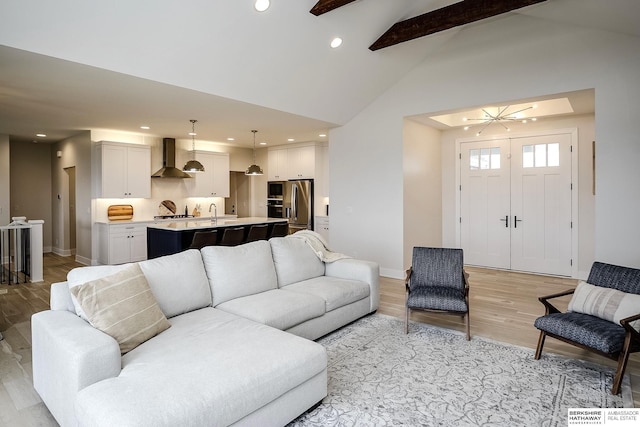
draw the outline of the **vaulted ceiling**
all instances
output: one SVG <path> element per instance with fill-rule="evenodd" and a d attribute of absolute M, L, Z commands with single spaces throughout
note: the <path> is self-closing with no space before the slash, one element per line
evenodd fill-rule
<path fill-rule="evenodd" d="M 260 129 L 259 137 L 274 145 L 285 143 L 288 137 L 298 141 L 322 139 L 317 134 L 346 123 L 411 70 L 466 35 L 469 28 L 495 33 L 505 24 L 554 22 L 558 25 L 587 26 L 639 37 L 640 2 L 636 0 L 550 0 L 544 1 L 356 0 L 272 0 L 270 9 L 260 13 L 253 9 L 253 0 L 216 1 L 189 0 L 183 2 L 156 0 L 93 2 L 30 0 L 8 0 L 0 3 L 0 132 L 16 139 L 32 140 L 35 132 L 46 132 L 50 140 L 61 139 L 80 130 L 102 128 L 138 132 L 143 124 L 150 125 L 149 135 L 184 137 L 190 128 L 189 119 L 198 119 L 198 138 L 223 142 L 234 136 L 237 144 L 251 145 L 253 128 Z M 482 4 L 535 3 L 484 19 L 464 10 L 482 13 Z M 403 21 L 391 44 L 374 52 L 370 49 L 381 35 Z M 421 36 L 425 23 L 437 23 L 444 31 Z M 345 41 L 338 49 L 330 49 L 329 41 L 337 35 Z M 309 12 L 319 5 L 327 9 L 317 15 Z"/>

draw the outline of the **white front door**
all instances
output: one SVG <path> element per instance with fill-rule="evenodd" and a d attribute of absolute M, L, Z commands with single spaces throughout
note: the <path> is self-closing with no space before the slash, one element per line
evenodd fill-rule
<path fill-rule="evenodd" d="M 461 144 L 460 183 L 460 243 L 465 252 L 465 262 L 472 265 L 558 275 L 571 276 L 572 226 L 572 175 L 571 134 L 557 134 L 505 139 L 465 142 Z"/>
<path fill-rule="evenodd" d="M 517 270 L 571 276 L 571 240 L 572 226 L 571 203 L 571 136 L 567 134 L 559 134 L 512 139 L 512 148 L 511 171 L 511 213 L 513 217 L 513 226 L 511 234 L 511 268 Z"/>
<path fill-rule="evenodd" d="M 495 140 L 464 143 L 461 156 L 461 246 L 464 250 L 466 264 L 510 269 L 510 196 L 509 139 Z"/>

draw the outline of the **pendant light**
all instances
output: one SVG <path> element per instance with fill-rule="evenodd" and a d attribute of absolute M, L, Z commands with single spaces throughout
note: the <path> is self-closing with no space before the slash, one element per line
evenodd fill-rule
<path fill-rule="evenodd" d="M 252 130 L 253 134 L 253 164 L 246 170 L 245 175 L 253 175 L 251 176 L 259 175 L 263 175 L 263 171 L 261 167 L 256 164 L 255 154 L 256 140 L 256 136 L 257 130 Z"/>
<path fill-rule="evenodd" d="M 204 166 L 200 162 L 195 159 L 195 126 L 196 120 L 191 119 L 190 121 L 192 124 L 192 131 L 189 133 L 192 137 L 192 145 L 193 159 L 188 161 L 183 167 L 183 171 L 192 173 L 199 172 L 205 172 Z"/>

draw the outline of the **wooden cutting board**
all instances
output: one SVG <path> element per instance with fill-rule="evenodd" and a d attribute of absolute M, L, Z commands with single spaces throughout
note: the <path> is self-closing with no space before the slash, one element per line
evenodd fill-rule
<path fill-rule="evenodd" d="M 110 205 L 108 208 L 108 218 L 110 221 L 117 220 L 129 220 L 133 218 L 133 205 Z"/>

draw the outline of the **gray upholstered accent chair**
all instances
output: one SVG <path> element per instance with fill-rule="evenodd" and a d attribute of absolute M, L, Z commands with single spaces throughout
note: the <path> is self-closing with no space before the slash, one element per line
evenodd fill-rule
<path fill-rule="evenodd" d="M 536 360 L 540 359 L 546 335 L 618 361 L 618 365 L 611 390 L 612 394 L 618 394 L 630 353 L 640 351 L 640 334 L 631 326 L 631 322 L 640 319 L 640 307 L 638 307 L 638 314 L 621 319 L 619 324 L 590 315 L 576 312 L 561 312 L 548 301 L 551 299 L 573 294 L 575 290 L 570 290 L 539 298 L 540 302 L 545 306 L 546 314 L 535 320 L 534 325 L 540 330 L 540 334 L 535 355 Z M 618 290 L 627 293 L 640 294 L 640 270 L 603 263 L 595 262 L 592 266 L 587 282 L 592 285 Z"/>
<path fill-rule="evenodd" d="M 466 339 L 470 341 L 469 306 L 469 292 L 468 277 L 463 267 L 463 249 L 443 248 L 413 247 L 412 266 L 408 269 L 405 282 L 406 292 L 405 333 L 408 333 L 408 325 L 411 311 L 413 310 L 460 315 L 465 319 L 466 331 Z"/>

